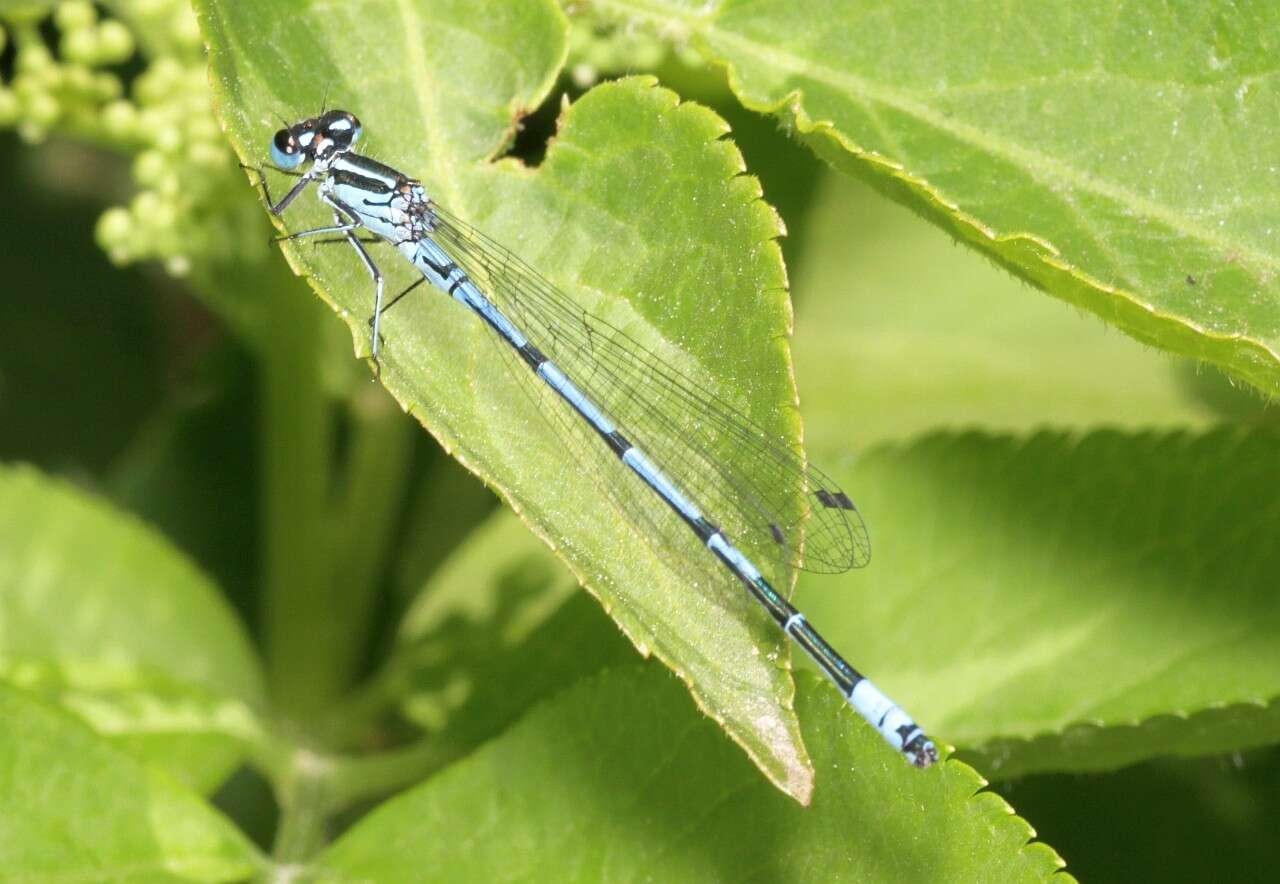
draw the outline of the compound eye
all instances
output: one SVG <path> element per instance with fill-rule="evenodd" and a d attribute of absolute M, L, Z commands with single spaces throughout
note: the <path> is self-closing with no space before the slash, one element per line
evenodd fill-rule
<path fill-rule="evenodd" d="M 320 119 L 320 127 L 323 133 L 335 143 L 340 149 L 345 150 L 358 141 L 362 130 L 360 122 L 353 114 L 339 110 L 335 110 L 325 113 Z"/>
<path fill-rule="evenodd" d="M 295 168 L 303 161 L 303 154 L 291 131 L 287 129 L 281 129 L 275 135 L 271 144 L 270 153 L 272 162 L 279 168 L 287 171 Z"/>

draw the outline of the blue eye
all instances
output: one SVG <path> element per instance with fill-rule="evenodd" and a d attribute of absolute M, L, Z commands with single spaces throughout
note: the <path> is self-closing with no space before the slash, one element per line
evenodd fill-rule
<path fill-rule="evenodd" d="M 297 142 L 290 131 L 286 129 L 278 131 L 272 141 L 270 149 L 271 160 L 276 167 L 285 170 L 291 170 L 297 167 L 303 160 L 303 154 L 299 149 Z"/>

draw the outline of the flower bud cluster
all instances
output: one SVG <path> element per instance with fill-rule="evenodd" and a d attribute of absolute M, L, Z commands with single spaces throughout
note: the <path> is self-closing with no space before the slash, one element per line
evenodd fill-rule
<path fill-rule="evenodd" d="M 262 219 L 212 113 L 203 49 L 193 13 L 185 0 L 118 0 L 111 8 L 118 18 L 103 18 L 91 2 L 71 0 L 57 4 L 50 19 L 57 38 L 47 41 L 40 31 L 48 13 L 0 12 L 0 51 L 8 40 L 15 45 L 12 80 L 0 83 L 0 127 L 14 128 L 27 142 L 38 143 L 51 134 L 70 136 L 131 154 L 135 194 L 128 204 L 107 209 L 95 229 L 98 242 L 116 264 L 158 259 L 174 276 L 189 273 L 194 262 L 232 258 L 239 249 L 263 250 L 265 237 Z M 126 83 L 120 70 L 140 52 L 146 66 Z"/>

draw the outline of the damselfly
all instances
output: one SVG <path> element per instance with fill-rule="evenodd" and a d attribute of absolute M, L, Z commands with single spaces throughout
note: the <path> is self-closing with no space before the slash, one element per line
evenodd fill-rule
<path fill-rule="evenodd" d="M 869 546 L 861 518 L 847 495 L 802 456 L 613 326 L 585 311 L 513 254 L 435 204 L 418 181 L 352 150 L 362 131 L 355 115 L 334 109 L 276 132 L 270 148 L 271 161 L 282 171 L 300 173 L 298 182 L 276 203 L 262 179 L 262 191 L 272 215 L 281 215 L 306 188 L 315 183 L 320 200 L 332 210 L 334 224 L 289 234 L 290 240 L 330 233 L 349 242 L 375 283 L 370 352 L 378 368 L 383 314 L 407 291 L 384 304 L 384 277 L 359 235 L 363 231 L 395 247 L 423 276 L 411 288 L 425 281 L 465 306 L 495 333 L 517 374 L 537 389 L 543 407 L 554 411 L 560 429 L 582 452 L 609 453 L 613 474 L 602 481 L 607 494 L 663 544 L 693 544 L 699 555 L 722 564 L 839 689 L 857 711 L 912 763 L 923 768 L 938 760 L 935 746 L 911 718 L 841 657 L 763 575 L 751 555 L 767 557 L 783 566 L 834 573 L 867 563 Z"/>

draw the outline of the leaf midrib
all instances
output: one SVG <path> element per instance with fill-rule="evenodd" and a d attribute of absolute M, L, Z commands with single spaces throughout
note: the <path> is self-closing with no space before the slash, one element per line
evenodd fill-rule
<path fill-rule="evenodd" d="M 421 41 L 417 37 L 421 32 L 421 22 L 411 0 L 397 0 L 397 7 L 403 22 L 404 43 L 410 63 L 413 90 L 419 109 L 420 119 L 433 122 L 439 119 L 436 105 L 426 84 L 431 81 Z M 422 127 L 427 156 L 426 161 L 430 167 L 433 190 L 437 187 L 450 192 L 449 204 L 454 205 L 458 203 L 456 190 L 449 188 L 447 182 L 453 181 L 453 176 L 443 174 L 440 161 L 442 151 L 436 135 L 437 125 L 428 124 Z"/>

